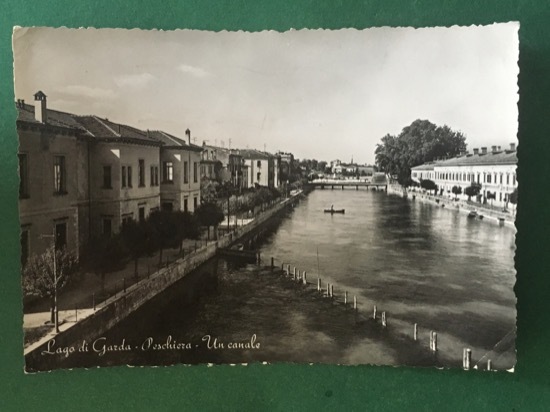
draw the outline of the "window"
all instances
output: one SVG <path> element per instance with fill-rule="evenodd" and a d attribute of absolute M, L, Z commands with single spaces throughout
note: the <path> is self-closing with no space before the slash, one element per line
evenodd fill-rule
<path fill-rule="evenodd" d="M 492 183 L 492 176 L 491 174 L 487 174 L 486 177 L 486 182 L 488 183 Z"/>
<path fill-rule="evenodd" d="M 55 226 L 55 246 L 56 250 L 58 250 L 62 249 L 66 246 L 67 242 L 67 226 L 66 222 L 62 222 L 60 223 L 56 223 Z"/>
<path fill-rule="evenodd" d="M 173 162 L 163 162 L 163 182 L 173 182 Z"/>
<path fill-rule="evenodd" d="M 66 179 L 65 160 L 65 156 L 54 156 L 54 189 L 56 194 L 66 194 Z"/>
<path fill-rule="evenodd" d="M 103 218 L 102 223 L 102 234 L 107 237 L 110 237 L 112 233 L 112 222 L 111 218 Z"/>
<path fill-rule="evenodd" d="M 29 230 L 27 229 L 22 229 L 21 232 L 20 240 L 21 246 L 21 265 L 24 266 L 28 260 L 30 248 L 29 243 L 30 245 Z"/>
<path fill-rule="evenodd" d="M 189 166 L 187 161 L 184 161 L 184 183 L 188 183 L 189 181 L 189 175 L 188 177 L 189 171 Z"/>
<path fill-rule="evenodd" d="M 186 199 L 188 198 L 184 199 L 184 212 L 188 212 L 188 199 Z"/>
<path fill-rule="evenodd" d="M 512 177 L 513 177 L 512 182 L 513 185 L 516 185 L 516 174 L 514 173 Z"/>
<path fill-rule="evenodd" d="M 131 221 L 133 220 L 133 213 L 130 213 L 122 215 L 122 226 L 123 226 L 127 224 Z"/>
<path fill-rule="evenodd" d="M 261 168 L 261 162 L 259 159 L 257 162 L 257 167 L 260 168 Z"/>
<path fill-rule="evenodd" d="M 151 166 L 150 171 L 151 169 L 150 184 L 152 186 L 158 186 L 159 184 L 159 170 L 158 166 Z"/>
<path fill-rule="evenodd" d="M 198 172 L 197 174 L 198 171 L 197 162 L 194 162 L 193 177 L 194 184 L 195 183 L 197 183 L 198 179 L 198 174 L 197 176 Z"/>
<path fill-rule="evenodd" d="M 20 179 L 19 192 L 19 197 L 24 198 L 28 197 L 28 173 L 27 154 L 19 154 L 19 175 Z"/>
<path fill-rule="evenodd" d="M 161 210 L 166 211 L 173 211 L 173 203 L 171 202 L 163 202 L 161 205 Z"/>
<path fill-rule="evenodd" d="M 213 173 L 213 170 L 212 165 L 209 165 L 208 169 L 208 173 L 209 177 L 212 177 Z"/>
<path fill-rule="evenodd" d="M 196 210 L 198 206 L 198 198 L 195 196 L 193 199 L 193 206 L 194 210 Z"/>
<path fill-rule="evenodd" d="M 257 174 L 257 180 L 259 183 L 261 175 L 261 174 L 259 171 Z"/>
<path fill-rule="evenodd" d="M 139 187 L 144 187 L 145 185 L 145 163 L 144 159 L 139 159 L 138 162 L 138 183 Z"/>
<path fill-rule="evenodd" d="M 111 185 L 112 181 L 111 166 L 104 166 L 103 169 L 103 188 L 110 189 L 113 187 Z"/>
<path fill-rule="evenodd" d="M 510 177 L 508 173 L 506 175 L 506 185 L 509 185 L 509 177 Z"/>
<path fill-rule="evenodd" d="M 126 166 L 122 166 L 121 169 L 121 187 L 124 188 L 126 187 L 127 183 L 127 176 L 126 172 L 127 172 Z"/>
<path fill-rule="evenodd" d="M 129 166 L 127 168 L 127 185 L 130 189 L 132 186 L 132 168 L 133 167 Z"/>
<path fill-rule="evenodd" d="M 504 174 L 500 173 L 500 184 L 503 184 L 503 175 Z"/>
<path fill-rule="evenodd" d="M 138 210 L 139 214 L 139 222 L 144 222 L 145 218 L 145 208 L 143 205 L 141 208 L 140 206 Z"/>

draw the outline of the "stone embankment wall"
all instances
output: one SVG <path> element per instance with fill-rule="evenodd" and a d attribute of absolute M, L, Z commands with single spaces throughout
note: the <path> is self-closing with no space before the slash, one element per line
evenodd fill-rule
<path fill-rule="evenodd" d="M 295 195 L 276 204 L 248 224 L 237 229 L 221 237 L 217 240 L 178 260 L 128 288 L 124 293 L 119 293 L 105 302 L 91 315 L 81 320 L 49 340 L 38 342 L 25 350 L 25 355 L 27 370 L 31 372 L 33 364 L 40 365 L 41 370 L 48 369 L 46 364 L 47 360 L 41 352 L 48 350 L 48 345 L 53 345 L 57 348 L 77 345 L 84 340 L 89 341 L 97 338 L 134 312 L 138 308 L 215 256 L 219 247 L 224 249 L 250 233 L 258 229 L 272 218 L 284 211 L 287 207 L 296 203 L 302 194 L 297 192 Z M 50 357 L 57 362 L 59 361 L 59 357 Z M 55 338 L 55 343 L 50 342 Z"/>

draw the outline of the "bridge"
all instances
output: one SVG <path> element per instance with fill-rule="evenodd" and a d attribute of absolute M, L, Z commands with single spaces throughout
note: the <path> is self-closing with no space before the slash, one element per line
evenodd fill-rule
<path fill-rule="evenodd" d="M 388 184 L 386 178 L 377 176 L 377 178 L 372 180 L 366 179 L 362 180 L 352 179 L 339 180 L 335 179 L 319 179 L 308 182 L 307 185 L 311 188 L 316 188 L 325 189 L 329 188 L 333 190 L 338 189 L 344 190 L 346 188 L 355 188 L 355 190 L 359 190 L 359 188 L 363 188 L 375 190 L 382 190 L 387 191 Z"/>

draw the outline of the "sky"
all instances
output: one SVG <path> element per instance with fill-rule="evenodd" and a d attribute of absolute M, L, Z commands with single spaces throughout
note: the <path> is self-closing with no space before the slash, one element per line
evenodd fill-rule
<path fill-rule="evenodd" d="M 497 145 L 504 146 L 517 141 L 518 97 L 518 24 L 508 23 L 481 27 L 422 28 L 378 28 L 362 30 L 293 30 L 283 33 L 271 31 L 255 32 L 157 31 L 110 29 L 22 28 L 14 31 L 15 99 L 23 99 L 32 105 L 35 91 L 41 90 L 47 95 L 49 108 L 82 115 L 95 115 L 142 129 L 161 130 L 183 138 L 188 127 L 197 144 L 207 143 L 228 147 L 291 152 L 299 159 L 337 160 L 374 164 L 374 149 L 385 134 L 397 134 L 416 119 L 426 119 L 438 125 L 446 125 L 465 134 L 468 148 Z"/>

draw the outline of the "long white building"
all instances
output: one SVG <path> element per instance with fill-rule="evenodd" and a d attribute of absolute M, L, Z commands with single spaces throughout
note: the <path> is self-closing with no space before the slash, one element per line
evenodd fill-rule
<path fill-rule="evenodd" d="M 438 187 L 438 195 L 453 197 L 452 190 L 453 186 L 458 186 L 462 188 L 462 194 L 457 197 L 466 201 L 467 197 L 463 191 L 474 182 L 481 184 L 481 202 L 485 202 L 489 193 L 495 195 L 495 199 L 491 202 L 496 206 L 506 206 L 510 195 L 517 187 L 516 169 L 517 165 L 517 156 L 515 144 L 511 143 L 508 149 L 503 149 L 499 146 L 493 146 L 489 152 L 485 146 L 480 149 L 473 149 L 473 153 L 467 153 L 450 159 L 440 160 L 411 168 L 411 178 L 418 183 L 422 180 L 433 180 Z"/>

